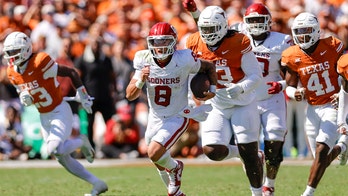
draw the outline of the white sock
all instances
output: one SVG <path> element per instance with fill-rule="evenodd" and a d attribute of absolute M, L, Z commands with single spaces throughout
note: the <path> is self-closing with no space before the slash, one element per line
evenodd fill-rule
<path fill-rule="evenodd" d="M 73 138 L 75 139 L 69 139 L 65 141 L 63 145 L 61 150 L 65 153 L 63 154 L 69 154 L 73 152 L 77 149 L 81 147 L 83 144 L 83 143 L 82 139 L 78 138 Z"/>
<path fill-rule="evenodd" d="M 87 170 L 86 169 L 83 165 L 69 155 L 63 155 L 61 156 L 57 156 L 58 161 L 67 171 L 76 176 L 92 184 L 93 184 L 99 181 L 99 179 Z"/>
<path fill-rule="evenodd" d="M 337 144 L 341 149 L 341 153 L 345 152 L 347 149 L 346 145 L 342 143 L 337 143 Z"/>
<path fill-rule="evenodd" d="M 159 160 L 155 162 L 157 164 L 169 170 L 171 170 L 175 168 L 176 168 L 177 164 L 177 162 L 171 157 L 169 152 L 167 150 L 160 158 Z"/>
<path fill-rule="evenodd" d="M 250 187 L 252 194 L 252 196 L 262 196 L 262 186 L 259 188 Z"/>
<path fill-rule="evenodd" d="M 167 170 L 161 170 L 157 169 L 160 176 L 163 182 L 167 189 L 169 183 L 169 179 L 168 174 L 166 171 Z"/>
<path fill-rule="evenodd" d="M 240 157 L 238 147 L 235 145 L 227 145 L 228 151 L 229 149 L 228 155 L 223 159 L 225 160 L 227 159 Z"/>
<path fill-rule="evenodd" d="M 275 181 L 275 179 L 271 179 L 267 177 L 265 179 L 264 186 L 270 187 L 274 187 Z"/>
<path fill-rule="evenodd" d="M 311 187 L 307 185 L 306 189 L 302 195 L 303 196 L 313 196 L 315 191 L 315 188 Z"/>

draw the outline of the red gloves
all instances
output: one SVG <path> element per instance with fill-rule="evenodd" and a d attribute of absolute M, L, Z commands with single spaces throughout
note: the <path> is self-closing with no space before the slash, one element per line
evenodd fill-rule
<path fill-rule="evenodd" d="M 197 8 L 196 4 L 194 0 L 183 0 L 182 4 L 185 9 L 190 12 L 194 12 L 198 9 Z"/>
<path fill-rule="evenodd" d="M 282 91 L 282 85 L 281 83 L 272 81 L 273 82 L 269 82 L 266 84 L 271 86 L 268 90 L 268 94 L 277 94 Z"/>

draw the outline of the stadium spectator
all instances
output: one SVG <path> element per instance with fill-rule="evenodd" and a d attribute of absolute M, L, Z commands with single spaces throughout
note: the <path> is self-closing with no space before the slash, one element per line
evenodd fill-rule
<path fill-rule="evenodd" d="M 28 153 L 33 148 L 24 143 L 24 137 L 23 128 L 21 124 L 20 113 L 19 108 L 17 108 L 13 105 L 9 105 L 6 109 L 5 114 L 6 121 L 5 126 L 0 128 L 0 160 L 27 160 L 29 157 Z"/>
<path fill-rule="evenodd" d="M 116 114 L 110 119 L 106 123 L 106 129 L 104 137 L 104 143 L 101 148 L 101 150 L 104 154 L 104 158 L 119 158 L 123 159 L 132 158 L 137 158 L 139 155 L 138 151 L 139 133 L 139 126 L 135 123 L 134 118 L 131 107 L 129 105 L 125 105 L 118 108 Z"/>
<path fill-rule="evenodd" d="M 115 74 L 110 57 L 106 56 L 103 50 L 103 44 L 105 44 L 105 40 L 101 37 L 100 24 L 98 23 L 93 23 L 89 29 L 88 35 L 86 41 L 86 46 L 83 53 L 79 58 L 75 59 L 74 64 L 78 71 L 81 77 L 83 83 L 86 87 L 87 90 L 94 99 L 94 102 L 92 108 L 92 113 L 88 113 L 88 137 L 92 147 L 99 151 L 101 143 L 96 146 L 94 135 L 94 128 L 95 116 L 96 112 L 100 112 L 103 117 L 104 123 L 108 121 L 116 112 L 115 106 L 116 102 L 116 81 Z"/>
<path fill-rule="evenodd" d="M 41 11 L 42 19 L 35 27 L 30 35 L 30 39 L 31 38 L 34 45 L 38 42 L 43 40 L 44 38 L 45 46 L 45 47 L 41 49 L 47 53 L 54 59 L 56 59 L 60 50 L 61 45 L 61 39 L 58 34 L 56 24 L 54 23 L 53 16 L 55 13 L 55 8 L 52 4 L 47 4 L 42 7 Z M 40 51 L 42 50 L 37 50 Z"/>

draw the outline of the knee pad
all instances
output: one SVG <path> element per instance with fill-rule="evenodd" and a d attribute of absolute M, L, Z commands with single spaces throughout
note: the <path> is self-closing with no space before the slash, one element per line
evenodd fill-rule
<path fill-rule="evenodd" d="M 204 154 L 210 159 L 214 161 L 220 161 L 224 159 L 228 154 L 228 148 L 226 146 L 222 145 L 208 145 L 203 147 Z"/>
<path fill-rule="evenodd" d="M 266 164 L 270 165 L 271 166 L 279 166 L 283 160 L 283 155 L 282 151 L 278 151 L 280 152 L 276 154 L 271 152 L 265 152 L 265 156 Z"/>

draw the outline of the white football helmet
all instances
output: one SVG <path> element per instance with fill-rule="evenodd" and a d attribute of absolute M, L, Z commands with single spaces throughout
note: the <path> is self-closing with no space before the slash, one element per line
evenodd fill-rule
<path fill-rule="evenodd" d="M 198 26 L 201 38 L 202 38 L 203 42 L 210 46 L 214 46 L 217 43 L 227 34 L 228 28 L 228 22 L 225 11 L 221 8 L 217 6 L 207 6 L 201 13 L 198 20 Z"/>
<path fill-rule="evenodd" d="M 251 35 L 255 35 L 257 36 L 263 34 L 261 33 L 269 32 L 271 28 L 271 14 L 267 7 L 264 5 L 260 3 L 254 3 L 249 6 L 246 11 L 243 18 L 244 22 L 246 25 L 246 29 Z"/>
<path fill-rule="evenodd" d="M 9 62 L 7 63 L 13 65 L 17 66 L 20 66 L 22 62 L 26 61 L 31 55 L 32 53 L 32 44 L 30 38 L 25 34 L 21 32 L 11 32 L 6 38 L 4 42 L 3 50 L 4 54 L 4 58 Z"/>
<path fill-rule="evenodd" d="M 294 41 L 294 43 L 298 45 L 303 49 L 307 49 L 316 43 L 320 38 L 320 26 L 318 20 L 316 16 L 310 13 L 306 12 L 299 14 L 294 20 L 291 28 L 292 34 Z"/>
<path fill-rule="evenodd" d="M 161 60 L 163 60 L 174 53 L 176 47 L 177 39 L 177 33 L 174 27 L 168 23 L 164 22 L 159 22 L 152 27 L 147 38 L 148 49 L 150 50 L 154 58 Z"/>

